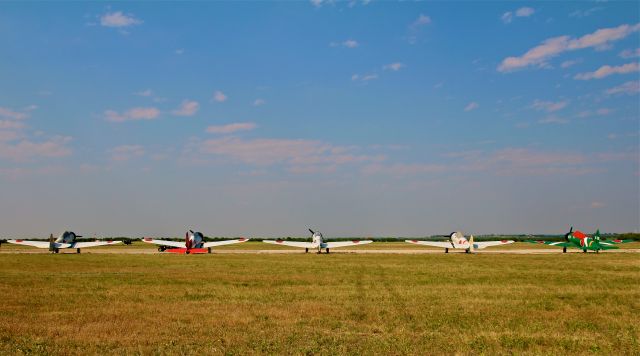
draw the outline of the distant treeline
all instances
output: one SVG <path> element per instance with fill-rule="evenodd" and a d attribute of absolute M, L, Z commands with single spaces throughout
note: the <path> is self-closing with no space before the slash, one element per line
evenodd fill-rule
<path fill-rule="evenodd" d="M 534 240 L 542 240 L 555 241 L 564 239 L 564 234 L 560 235 L 546 235 L 524 234 L 518 235 L 474 235 L 474 241 L 501 240 L 513 240 L 517 241 Z M 448 236 L 440 235 L 431 235 L 433 236 L 415 237 L 333 237 L 327 239 L 334 241 L 371 240 L 378 242 L 396 242 L 411 239 L 415 240 L 436 241 L 448 240 Z M 621 233 L 619 234 L 602 234 L 601 238 L 605 240 L 612 239 L 628 239 L 640 241 L 640 233 Z M 251 241 L 257 241 L 278 239 L 288 241 L 309 241 L 310 237 L 283 237 L 279 238 L 269 237 L 251 237 Z M 107 240 L 122 241 L 126 244 L 130 244 L 135 241 L 140 240 L 140 238 L 122 237 L 101 237 L 100 240 Z M 240 237 L 209 237 L 205 236 L 204 241 L 218 241 L 237 238 Z M 179 241 L 184 241 L 184 237 L 166 237 L 161 239 Z M 76 241 L 94 241 L 96 238 L 80 238 Z M 0 243 L 5 243 L 8 239 L 0 239 Z M 38 240 L 48 240 L 40 238 Z"/>

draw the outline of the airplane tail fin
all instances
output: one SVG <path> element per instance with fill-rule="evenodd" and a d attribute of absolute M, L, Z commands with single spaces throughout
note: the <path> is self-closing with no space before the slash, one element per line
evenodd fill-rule
<path fill-rule="evenodd" d="M 600 232 L 598 228 L 594 235 L 594 240 L 596 241 L 600 241 Z"/>
<path fill-rule="evenodd" d="M 475 251 L 474 244 L 474 239 L 473 235 L 470 235 L 469 241 L 470 247 L 470 252 L 474 252 Z"/>

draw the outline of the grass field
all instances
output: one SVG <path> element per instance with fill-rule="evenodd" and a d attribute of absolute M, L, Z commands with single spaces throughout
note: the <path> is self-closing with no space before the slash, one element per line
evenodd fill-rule
<path fill-rule="evenodd" d="M 637 254 L 576 254 L 562 255 L 396 255 L 384 254 L 362 255 L 214 255 L 62 255 L 0 254 L 0 354 L 189 353 L 238 354 L 257 353 L 330 354 L 338 353 L 391 354 L 461 353 L 575 353 L 640 354 L 640 287 L 640 259 Z"/>

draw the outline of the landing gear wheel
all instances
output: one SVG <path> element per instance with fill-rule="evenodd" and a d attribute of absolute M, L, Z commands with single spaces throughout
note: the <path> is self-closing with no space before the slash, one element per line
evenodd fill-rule
<path fill-rule="evenodd" d="M 164 250 L 164 248 L 162 247 L 158 247 L 158 252 L 163 252 Z"/>
<path fill-rule="evenodd" d="M 563 247 L 563 253 L 566 253 L 567 252 L 567 248 L 565 247 Z"/>
<path fill-rule="evenodd" d="M 305 248 L 305 253 L 308 253 L 309 251 L 309 249 L 307 248 Z"/>
<path fill-rule="evenodd" d="M 57 248 L 55 248 L 54 251 L 54 253 L 58 254 L 59 253 L 59 249 Z"/>
<path fill-rule="evenodd" d="M 188 249 L 186 252 L 185 250 L 185 254 L 188 254 L 186 255 L 190 254 L 190 252 Z"/>
<path fill-rule="evenodd" d="M 207 250 L 210 255 L 212 251 L 211 247 L 208 247 Z"/>
<path fill-rule="evenodd" d="M 77 254 L 80 254 L 80 248 L 77 248 L 77 252 L 76 250 Z"/>
<path fill-rule="evenodd" d="M 587 249 L 585 249 L 584 248 L 583 253 L 587 253 Z"/>
<path fill-rule="evenodd" d="M 329 254 L 330 253 L 329 248 L 326 248 L 326 253 Z"/>
<path fill-rule="evenodd" d="M 466 249 L 465 252 L 465 253 L 469 254 L 467 253 L 470 253 L 470 249 Z"/>
<path fill-rule="evenodd" d="M 445 248 L 445 253 L 449 253 L 449 248 Z"/>

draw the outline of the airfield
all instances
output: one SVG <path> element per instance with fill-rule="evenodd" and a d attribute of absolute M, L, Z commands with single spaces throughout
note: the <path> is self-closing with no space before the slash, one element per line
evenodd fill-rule
<path fill-rule="evenodd" d="M 487 249 L 473 254 L 449 252 L 402 243 L 375 243 L 320 255 L 280 246 L 253 242 L 216 248 L 212 254 L 182 255 L 160 253 L 139 241 L 130 246 L 119 245 L 86 249 L 80 254 L 70 253 L 50 254 L 39 249 L 3 244 L 0 249 L 0 292 L 4 296 L 0 308 L 0 354 L 93 354 L 97 353 L 188 354 L 241 354 L 264 353 L 308 354 L 543 353 L 573 353 L 638 354 L 640 350 L 640 287 L 640 243 L 629 243 L 617 250 L 585 254 L 575 249 L 564 255 L 559 248 L 523 243 Z"/>

